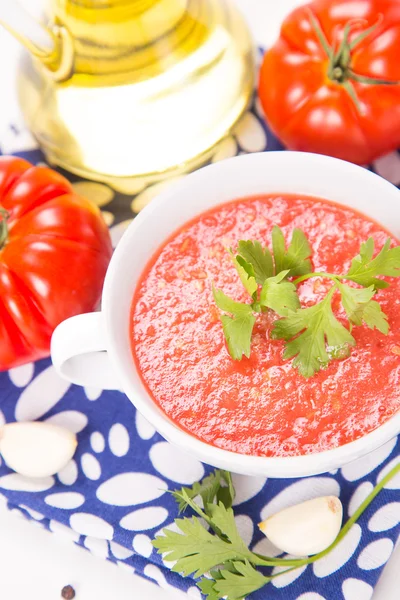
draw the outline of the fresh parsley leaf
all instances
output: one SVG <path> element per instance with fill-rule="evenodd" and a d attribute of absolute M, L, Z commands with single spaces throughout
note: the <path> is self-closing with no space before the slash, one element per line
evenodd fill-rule
<path fill-rule="evenodd" d="M 233 314 L 233 317 L 225 315 L 220 315 L 224 334 L 230 355 L 235 360 L 241 360 L 243 356 L 250 357 L 251 341 L 252 333 L 255 322 L 255 318 L 252 312 L 252 306 L 250 305 L 233 301 L 220 290 L 213 288 L 214 299 L 217 305 L 221 310 Z"/>
<path fill-rule="evenodd" d="M 241 600 L 262 587 L 271 581 L 271 577 L 267 577 L 258 571 L 247 560 L 243 562 L 234 561 L 233 564 L 234 569 L 221 569 L 219 572 L 220 578 L 216 580 L 212 587 L 218 594 L 217 598 L 229 598 L 229 600 Z"/>
<path fill-rule="evenodd" d="M 256 320 L 253 314 L 250 312 L 247 314 L 242 314 L 232 317 L 225 315 L 220 316 L 226 341 L 230 355 L 235 360 L 241 360 L 244 354 L 248 358 L 250 357 L 252 332 Z"/>
<path fill-rule="evenodd" d="M 333 313 L 331 303 L 332 295 L 335 289 L 341 290 L 342 302 L 351 325 L 364 324 L 387 335 L 389 328 L 387 317 L 373 297 L 376 290 L 389 286 L 380 276 L 400 276 L 400 247 L 391 248 L 389 238 L 379 253 L 374 258 L 374 241 L 372 237 L 361 245 L 359 254 L 352 261 L 348 274 L 314 273 L 310 261 L 311 247 L 303 231 L 295 228 L 287 248 L 282 230 L 274 225 L 272 232 L 273 253 L 256 241 L 243 240 L 239 242 L 237 256 L 230 252 L 242 283 L 252 299 L 251 304 L 236 302 L 225 296 L 221 290 L 214 290 L 214 296 L 217 306 L 225 313 L 220 316 L 227 345 L 231 357 L 236 360 L 250 356 L 252 334 L 257 314 L 268 308 L 283 317 L 274 324 L 272 336 L 286 341 L 284 359 L 294 358 L 293 364 L 305 378 L 311 376 L 332 360 L 342 358 L 349 352 L 349 346 L 355 345 L 355 341 L 349 330 L 340 323 Z M 301 309 L 296 285 L 317 275 L 333 280 L 334 286 L 321 302 L 312 307 Z M 367 289 L 354 289 L 342 282 L 347 279 Z M 219 489 L 220 499 L 224 499 L 228 493 L 224 487 Z M 292 282 L 287 279 L 293 276 L 299 276 Z"/>
<path fill-rule="evenodd" d="M 282 231 L 280 227 L 274 226 L 272 230 L 272 243 L 274 259 L 275 269 L 275 274 L 279 274 L 284 268 L 284 261 L 286 250 L 285 239 Z"/>
<path fill-rule="evenodd" d="M 215 501 L 220 502 L 221 500 L 227 508 L 231 507 L 235 496 L 235 492 L 232 480 L 231 474 L 226 471 L 217 469 L 199 482 L 195 482 L 192 487 L 184 487 L 180 490 L 172 493 L 179 506 L 179 512 L 183 512 L 189 505 L 188 499 L 193 500 L 198 497 L 202 498 L 204 508 Z"/>
<path fill-rule="evenodd" d="M 163 534 L 155 538 L 153 545 L 158 549 L 159 553 L 164 554 L 167 560 L 176 562 L 172 569 L 186 576 L 194 573 L 196 578 L 203 575 L 213 568 L 227 561 L 237 560 L 252 559 L 254 556 L 239 535 L 234 518 L 234 514 L 231 508 L 226 508 L 221 501 L 218 505 L 214 504 L 207 505 L 207 511 L 210 516 L 214 528 L 218 531 L 218 535 L 213 535 L 205 529 L 197 517 L 176 519 L 175 522 L 181 533 L 167 529 L 163 529 Z"/>
<path fill-rule="evenodd" d="M 380 252 L 373 259 L 374 249 L 375 247 L 373 238 L 369 238 L 368 241 L 361 244 L 360 253 L 351 261 L 351 266 L 345 277 L 365 287 L 373 285 L 375 289 L 386 288 L 389 284 L 382 280 L 377 278 L 379 275 L 396 277 L 400 276 L 400 246 L 390 248 L 391 240 L 388 238 Z"/>
<path fill-rule="evenodd" d="M 260 295 L 259 301 L 260 305 L 269 308 L 274 311 L 280 316 L 287 316 L 289 312 L 294 311 L 301 307 L 297 292 L 296 286 L 292 283 L 283 279 L 288 275 L 289 271 L 285 270 L 273 277 L 268 278 L 263 285 Z"/>
<path fill-rule="evenodd" d="M 272 230 L 272 239 L 275 268 L 275 274 L 279 274 L 282 271 L 289 270 L 288 277 L 303 275 L 312 272 L 312 266 L 309 258 L 312 253 L 310 245 L 306 236 L 303 231 L 297 228 L 293 230 L 291 241 L 286 251 L 286 248 L 284 236 L 282 231 L 278 226 L 274 226 Z"/>
<path fill-rule="evenodd" d="M 184 499 L 183 494 L 187 494 L 185 495 L 193 501 L 198 496 L 202 498 L 203 506 L 213 502 L 219 492 L 223 478 L 223 472 L 219 470 L 216 470 L 199 482 L 195 482 L 191 488 L 187 487 L 184 487 L 180 490 L 172 493 L 173 496 L 178 503 L 179 508 L 179 512 L 183 512 L 188 506 L 188 502 Z"/>
<path fill-rule="evenodd" d="M 356 289 L 342 283 L 337 284 L 341 294 L 342 303 L 350 322 L 356 325 L 360 325 L 364 322 L 371 330 L 375 328 L 387 335 L 389 328 L 386 315 L 382 310 L 378 302 L 372 300 L 375 290 L 373 285 L 367 288 Z"/>
<path fill-rule="evenodd" d="M 267 278 L 274 276 L 274 270 L 271 252 L 266 246 L 264 249 L 258 241 L 250 241 L 240 240 L 238 246 L 238 253 L 246 262 L 252 266 L 255 279 L 257 283 L 262 285 Z"/>
<path fill-rule="evenodd" d="M 248 314 L 252 312 L 251 305 L 244 303 L 237 302 L 233 300 L 227 296 L 220 290 L 214 287 L 213 288 L 213 296 L 216 304 L 219 309 L 226 312 L 230 313 L 234 315 Z"/>
<path fill-rule="evenodd" d="M 253 266 L 240 256 L 235 257 L 232 251 L 230 251 L 231 257 L 237 271 L 240 279 L 244 287 L 251 297 L 256 293 L 258 288 L 253 267 Z"/>
<path fill-rule="evenodd" d="M 389 331 L 389 325 L 387 320 L 388 318 L 386 314 L 382 311 L 381 307 L 378 302 L 374 301 L 370 301 L 365 307 L 363 313 L 363 320 L 370 329 L 376 328 L 383 334 L 387 335 Z"/>
<path fill-rule="evenodd" d="M 241 555 L 251 557 L 251 554 L 246 545 L 240 536 L 235 522 L 233 510 L 224 506 L 222 502 L 218 504 L 212 504 L 207 506 L 207 511 L 213 523 L 232 545 L 236 549 L 237 557 Z"/>
<path fill-rule="evenodd" d="M 227 471 L 221 470 L 221 477 L 224 481 L 227 487 L 220 487 L 216 495 L 217 503 L 222 502 L 228 508 L 232 507 L 235 496 L 236 495 L 231 473 Z"/>
<path fill-rule="evenodd" d="M 286 317 L 275 322 L 273 328 L 272 334 L 274 338 L 286 340 L 286 348 L 284 354 L 285 359 L 294 358 L 293 364 L 304 377 L 310 377 L 316 373 L 332 359 L 340 356 L 340 351 L 345 347 L 355 345 L 355 340 L 349 331 L 338 321 L 333 313 L 331 303 L 336 286 L 333 286 L 324 299 L 310 308 L 300 309 Z M 331 353 L 327 352 L 327 344 Z"/>
<path fill-rule="evenodd" d="M 197 585 L 201 591 L 203 595 L 207 596 L 207 600 L 219 600 L 219 596 L 218 592 L 214 589 L 215 579 L 210 579 L 204 578 L 197 582 Z"/>
<path fill-rule="evenodd" d="M 152 542 L 154 547 L 169 561 L 177 561 L 171 570 L 187 576 L 193 573 L 195 577 L 200 577 L 213 568 L 225 562 L 242 558 L 232 544 L 222 540 L 205 529 L 197 517 L 175 519 L 175 522 L 181 533 L 164 528 L 162 535 L 156 537 Z"/>

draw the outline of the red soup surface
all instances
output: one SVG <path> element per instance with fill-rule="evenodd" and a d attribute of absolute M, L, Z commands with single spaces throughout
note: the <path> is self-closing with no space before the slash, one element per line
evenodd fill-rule
<path fill-rule="evenodd" d="M 278 317 L 271 312 L 258 316 L 254 331 L 250 358 L 234 362 L 227 350 L 218 311 L 212 296 L 212 283 L 236 300 L 249 301 L 226 249 L 242 239 L 255 240 L 270 246 L 272 225 L 281 226 L 288 244 L 294 227 L 302 228 L 311 243 L 314 270 L 342 273 L 349 268 L 351 258 L 358 254 L 361 242 L 372 236 L 378 251 L 389 234 L 379 225 L 353 210 L 320 199 L 301 196 L 279 195 L 246 198 L 228 203 L 202 214 L 186 224 L 169 238 L 156 253 L 144 271 L 134 296 L 131 317 L 131 336 L 133 357 L 143 381 L 151 396 L 173 422 L 200 439 L 217 447 L 244 454 L 268 456 L 290 456 L 323 451 L 348 443 L 373 430 L 395 413 L 400 408 L 400 279 L 388 279 L 391 288 L 378 292 L 375 298 L 389 318 L 390 332 L 387 336 L 363 326 L 355 327 L 353 333 L 357 343 L 348 358 L 332 361 L 327 368 L 307 380 L 289 362 L 283 359 L 283 341 L 270 339 L 271 324 Z M 320 278 L 307 280 L 298 287 L 302 306 L 313 305 L 324 297 L 331 283 Z M 348 326 L 337 294 L 333 301 L 334 313 Z"/>

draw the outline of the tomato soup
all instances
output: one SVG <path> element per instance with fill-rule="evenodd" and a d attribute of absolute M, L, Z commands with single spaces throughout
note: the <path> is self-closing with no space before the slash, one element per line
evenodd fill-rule
<path fill-rule="evenodd" d="M 144 271 L 134 296 L 131 314 L 131 341 L 133 357 L 147 390 L 164 412 L 180 427 L 203 441 L 223 449 L 250 455 L 273 456 L 291 456 L 324 451 L 352 441 L 375 429 L 400 408 L 400 279 L 386 278 L 391 287 L 377 292 L 375 297 L 388 317 L 390 329 L 388 336 L 362 325 L 351 330 L 357 343 L 347 358 L 332 361 L 326 368 L 307 380 L 283 357 L 284 341 L 271 339 L 271 326 L 277 315 L 271 312 L 258 315 L 253 334 L 250 358 L 234 361 L 228 353 L 219 314 L 212 295 L 212 284 L 234 299 L 245 302 L 249 300 L 226 248 L 235 247 L 240 239 L 255 240 L 270 246 L 272 225 L 281 226 L 288 244 L 294 227 L 303 229 L 311 245 L 314 270 L 342 274 L 349 269 L 351 259 L 359 253 L 360 243 L 373 236 L 376 251 L 380 249 L 389 235 L 381 226 L 353 210 L 320 199 L 301 196 L 279 195 L 246 198 L 225 204 L 202 214 L 186 224 L 168 239 L 156 253 Z M 310 306 L 323 299 L 332 284 L 328 279 L 314 278 L 300 284 L 298 290 L 302 307 Z M 338 319 L 348 326 L 338 293 L 331 304 Z"/>

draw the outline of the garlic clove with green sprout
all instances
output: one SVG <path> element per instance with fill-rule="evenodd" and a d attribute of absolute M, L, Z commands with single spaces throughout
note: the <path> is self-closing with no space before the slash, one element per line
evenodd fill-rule
<path fill-rule="evenodd" d="M 343 509 L 341 501 L 336 496 L 327 496 L 313 499 L 285 509 L 271 516 L 258 525 L 260 529 L 276 547 L 293 556 L 310 556 L 318 553 L 326 549 L 333 543 L 340 531 L 343 517 Z"/>
<path fill-rule="evenodd" d="M 17 422 L 4 425 L 0 430 L 0 452 L 8 467 L 20 474 L 29 477 L 44 477 L 53 475 L 61 470 L 69 461 L 75 453 L 77 442 L 75 434 L 62 427 L 44 422 Z"/>

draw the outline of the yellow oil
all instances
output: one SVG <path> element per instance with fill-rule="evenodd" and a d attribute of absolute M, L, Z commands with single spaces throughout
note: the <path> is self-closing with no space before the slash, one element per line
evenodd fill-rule
<path fill-rule="evenodd" d="M 43 66 L 24 67 L 20 79 L 20 98 L 27 121 L 43 149 L 49 161 L 85 177 L 105 181 L 121 191 L 133 192 L 146 180 L 152 181 L 192 169 L 208 159 L 216 146 L 233 127 L 248 106 L 254 83 L 254 57 L 252 41 L 245 23 L 230 0 L 52 0 L 51 10 L 54 22 L 67 28 L 73 38 L 74 56 L 73 70 L 67 81 L 56 82 Z"/>

